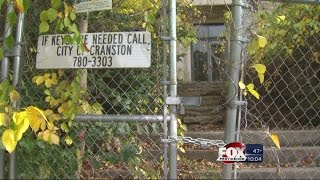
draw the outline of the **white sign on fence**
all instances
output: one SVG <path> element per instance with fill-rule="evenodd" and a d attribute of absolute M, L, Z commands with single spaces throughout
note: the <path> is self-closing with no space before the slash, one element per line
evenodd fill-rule
<path fill-rule="evenodd" d="M 87 0 L 85 1 L 80 1 L 79 3 L 75 3 L 74 5 L 76 13 L 82 13 L 96 11 L 111 9 L 112 9 L 112 0 Z"/>
<path fill-rule="evenodd" d="M 85 33 L 81 35 L 88 50 L 87 52 L 81 51 L 81 47 L 76 45 L 71 45 L 63 41 L 64 34 L 54 35 L 43 35 L 38 38 L 38 45 L 36 63 L 36 68 L 41 69 L 54 69 L 77 68 L 146 68 L 151 66 L 151 32 L 139 31 L 137 32 L 117 32 L 95 33 Z"/>

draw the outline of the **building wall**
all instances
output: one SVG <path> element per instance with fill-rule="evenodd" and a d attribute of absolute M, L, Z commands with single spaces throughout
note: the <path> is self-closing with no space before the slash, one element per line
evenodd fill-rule
<path fill-rule="evenodd" d="M 223 24 L 224 22 L 224 14 L 227 9 L 226 4 L 230 4 L 232 0 L 225 0 L 227 1 L 221 0 L 193 0 L 192 4 L 196 6 L 202 13 L 202 14 L 206 17 L 204 22 L 201 24 Z M 177 48 L 178 54 L 185 54 L 185 56 L 180 58 L 182 60 L 177 62 L 177 68 L 178 80 L 179 80 L 183 82 L 191 82 L 192 80 L 192 65 L 191 50 L 191 46 L 185 48 L 181 45 L 178 44 Z M 194 25 L 199 25 L 196 21 Z"/>

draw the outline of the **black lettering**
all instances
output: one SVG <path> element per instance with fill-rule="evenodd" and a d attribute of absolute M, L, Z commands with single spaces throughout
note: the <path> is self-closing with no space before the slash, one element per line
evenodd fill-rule
<path fill-rule="evenodd" d="M 119 36 L 118 40 L 119 38 L 118 43 L 121 44 L 122 44 L 123 40 L 123 34 L 119 34 Z"/>
<path fill-rule="evenodd" d="M 112 34 L 107 34 L 108 38 L 108 42 L 106 43 L 111 44 L 112 44 L 112 40 L 113 40 Z"/>
<path fill-rule="evenodd" d="M 57 49 L 56 53 L 58 57 L 59 56 L 69 56 L 67 55 L 71 56 L 72 52 L 73 46 L 58 46 Z"/>
<path fill-rule="evenodd" d="M 97 44 L 97 34 L 93 34 L 93 42 L 91 43 L 96 44 Z"/>
<path fill-rule="evenodd" d="M 95 55 L 100 55 L 100 47 L 101 46 L 97 45 L 95 47 Z"/>
<path fill-rule="evenodd" d="M 132 44 L 132 41 L 130 39 L 132 36 L 132 34 L 128 34 L 127 41 L 128 44 Z"/>
<path fill-rule="evenodd" d="M 89 52 L 90 50 L 90 55 L 94 55 L 94 49 L 95 45 L 93 45 L 91 46 Z"/>
<path fill-rule="evenodd" d="M 126 55 L 132 55 L 132 45 L 127 45 L 127 51 Z"/>
<path fill-rule="evenodd" d="M 57 56 L 61 56 L 61 51 L 62 47 L 60 46 L 57 47 L 57 53 L 56 51 Z"/>
<path fill-rule="evenodd" d="M 86 33 L 85 35 L 81 35 L 81 36 L 85 45 L 86 44 L 88 43 L 88 35 Z"/>
<path fill-rule="evenodd" d="M 112 45 L 112 53 L 110 54 L 115 55 L 116 55 L 116 51 L 117 53 L 116 49 L 116 45 Z"/>
<path fill-rule="evenodd" d="M 81 49 L 80 50 L 80 46 L 77 46 L 77 48 L 76 52 L 78 56 L 81 55 L 83 55 L 83 53 Z"/>
<path fill-rule="evenodd" d="M 42 46 L 46 46 L 48 41 L 48 36 L 43 36 L 42 41 Z"/>
<path fill-rule="evenodd" d="M 55 41 L 56 36 L 52 36 L 51 46 L 52 45 L 56 45 L 56 39 Z"/>

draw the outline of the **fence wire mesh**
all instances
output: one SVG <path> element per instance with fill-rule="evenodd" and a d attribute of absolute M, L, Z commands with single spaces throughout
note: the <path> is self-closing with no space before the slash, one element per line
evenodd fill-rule
<path fill-rule="evenodd" d="M 162 115 L 164 111 L 163 104 L 163 90 L 161 83 L 164 68 L 161 61 L 162 43 L 153 44 L 152 64 L 150 69 L 82 70 L 36 70 L 35 66 L 36 48 L 40 11 L 49 7 L 50 3 L 46 1 L 32 3 L 26 20 L 25 37 L 25 46 L 26 62 L 24 66 L 22 81 L 19 90 L 22 95 L 21 107 L 32 105 L 44 109 L 47 117 L 59 122 L 59 129 L 56 133 L 61 137 L 59 146 L 51 145 L 42 141 L 35 141 L 36 137 L 31 131 L 20 141 L 17 150 L 19 178 L 76 178 L 80 179 L 95 178 L 119 179 L 136 178 L 147 178 L 158 179 L 164 175 L 163 148 L 161 141 L 164 130 L 163 123 L 138 123 L 89 121 L 69 121 L 61 117 L 75 118 L 71 112 L 75 110 L 77 115 Z M 250 179 L 303 178 L 319 178 L 320 169 L 319 142 L 320 114 L 319 84 L 320 80 L 319 51 L 320 47 L 319 24 L 319 5 L 286 4 L 282 3 L 258 3 L 254 1 L 248 1 L 249 6 L 245 5 L 243 36 L 249 38 L 249 46 L 243 40 L 242 58 L 244 65 L 242 76 L 245 84 L 253 83 L 260 96 L 259 100 L 249 93 L 242 97 L 247 105 L 241 107 L 241 114 L 239 130 L 239 142 L 261 144 L 265 147 L 263 164 L 249 164 L 237 163 L 233 168 L 236 178 Z M 213 130 L 222 129 L 224 109 L 230 100 L 220 97 L 225 96 L 224 81 L 231 79 L 226 74 L 229 64 L 225 60 L 232 49 L 228 49 L 230 38 L 227 32 L 222 39 L 201 39 L 193 48 L 200 51 L 194 57 L 212 60 L 211 64 L 196 62 L 199 67 L 203 65 L 203 71 L 196 72 L 199 81 L 206 79 L 208 70 L 214 71 L 211 81 L 221 81 L 208 83 L 200 82 L 194 83 L 190 89 L 180 85 L 178 92 L 179 96 L 187 95 L 204 96 L 205 100 L 201 107 L 186 107 L 186 114 L 181 116 L 184 123 L 197 124 L 191 127 L 191 131 Z M 204 139 L 207 144 L 223 139 L 222 134 L 192 134 L 196 141 L 184 145 L 178 144 L 179 150 L 187 153 L 180 153 L 178 167 L 179 178 L 207 178 L 220 179 L 223 163 L 216 163 L 217 147 L 204 148 L 198 146 Z M 143 18 L 148 24 L 152 20 L 161 18 L 160 11 L 147 18 L 141 13 L 132 14 L 125 12 L 124 1 L 118 0 L 113 3 L 114 12 L 94 12 L 89 15 L 89 32 L 140 30 L 143 25 Z M 189 18 L 196 24 L 202 24 L 202 16 L 194 19 L 194 11 L 178 5 L 178 13 L 186 13 L 185 19 Z M 264 83 L 260 84 L 257 72 L 251 66 L 256 63 L 263 63 L 266 67 Z M 194 38 L 183 29 L 178 28 L 178 39 L 182 42 L 188 38 Z M 258 36 L 266 37 L 268 42 L 265 48 L 259 48 Z M 160 20 L 153 29 L 158 39 L 162 33 Z M 281 147 L 278 149 L 270 137 L 273 133 L 279 137 Z M 186 127 L 180 123 L 179 135 L 183 135 Z M 232 28 L 232 23 L 226 23 L 227 31 Z M 199 9 L 212 11 L 213 6 Z M 159 1 L 152 1 L 154 6 L 160 6 Z M 0 15 L 0 21 L 4 22 L 5 17 Z M 230 7 L 224 7 L 230 13 Z M 224 15 L 228 19 L 228 12 Z M 2 35 L 3 25 L 0 29 Z M 155 13 L 150 10 L 145 12 Z M 192 154 L 187 152 L 193 150 Z"/>
<path fill-rule="evenodd" d="M 320 80 L 319 73 L 319 51 L 320 47 L 319 20 L 319 4 L 279 3 L 265 2 L 256 4 L 245 10 L 245 18 L 249 16 L 244 23 L 244 36 L 250 39 L 249 45 L 243 47 L 243 61 L 244 65 L 242 77 L 245 84 L 253 83 L 260 96 L 259 100 L 249 93 L 242 98 L 247 103 L 241 109 L 240 141 L 246 143 L 262 143 L 264 147 L 264 159 L 262 164 L 238 164 L 238 173 L 233 177 L 249 179 L 270 179 L 319 178 L 320 155 L 319 136 L 320 121 L 319 106 L 320 101 L 319 84 Z M 265 79 L 261 85 L 257 72 L 252 66 L 260 62 L 266 66 Z M 281 143 L 279 149 L 271 139 L 271 135 L 277 135 Z M 259 39 L 264 36 L 268 41 L 264 49 L 259 44 Z"/>
<path fill-rule="evenodd" d="M 152 66 L 147 69 L 123 69 L 51 70 L 35 70 L 35 64 L 36 46 L 38 31 L 40 9 L 48 8 L 50 4 L 46 1 L 32 4 L 27 17 L 25 37 L 27 43 L 25 51 L 27 56 L 22 79 L 21 92 L 24 96 L 21 103 L 22 107 L 31 105 L 45 109 L 48 116 L 59 121 L 60 126 L 57 132 L 60 137 L 60 146 L 50 145 L 41 141 L 34 141 L 34 136 L 31 132 L 21 141 L 18 150 L 18 160 L 19 178 L 38 178 L 45 179 L 76 178 L 80 179 L 95 178 L 119 179 L 138 178 L 163 178 L 163 150 L 160 140 L 163 133 L 163 123 L 130 123 L 118 121 L 107 122 L 90 119 L 83 121 L 69 121 L 62 116 L 74 118 L 68 111 L 77 112 L 75 116 L 88 115 L 163 115 L 163 89 L 160 83 L 163 71 L 162 61 L 160 56 L 161 48 L 155 47 L 160 45 L 153 42 Z M 96 12 L 90 13 L 89 32 L 118 31 L 135 31 L 141 26 L 143 15 L 130 15 L 122 13 Z M 116 9 L 121 2 L 116 1 L 113 8 Z M 76 99 L 78 103 L 72 104 L 72 99 Z M 105 21 L 98 20 L 105 17 Z M 130 23 L 136 21 L 140 23 Z"/>

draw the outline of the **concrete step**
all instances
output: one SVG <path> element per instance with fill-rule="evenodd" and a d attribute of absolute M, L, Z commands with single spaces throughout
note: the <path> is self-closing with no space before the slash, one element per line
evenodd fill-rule
<path fill-rule="evenodd" d="M 258 168 L 238 169 L 237 172 L 237 179 L 319 179 L 320 175 L 320 168 L 316 167 L 310 168 L 301 167 L 298 167 L 294 168 L 279 168 L 281 169 L 275 168 Z M 189 176 L 195 177 L 195 179 L 220 179 L 221 175 L 220 171 L 214 170 L 210 170 L 212 171 L 197 171 L 191 172 Z"/>
<path fill-rule="evenodd" d="M 281 169 L 273 168 L 264 168 L 244 169 L 239 169 L 238 172 L 238 179 L 319 179 L 320 177 L 320 168 L 318 167 L 308 167 L 310 168 L 302 167 L 297 167 L 293 168 L 279 168 Z"/>
<path fill-rule="evenodd" d="M 278 135 L 280 142 L 281 146 L 287 146 L 285 147 L 293 146 L 291 147 L 300 146 L 320 146 L 320 130 L 299 130 L 295 131 L 294 130 L 290 131 L 272 131 L 272 133 L 274 133 Z M 273 143 L 269 136 L 267 136 L 266 132 L 262 131 L 258 131 L 242 130 L 240 134 L 240 141 L 247 144 L 260 143 L 264 145 L 264 147 L 271 147 L 269 146 L 274 144 Z M 187 132 L 184 136 L 189 136 L 194 138 L 217 139 L 223 139 L 224 135 L 224 131 L 200 131 L 198 132 Z"/>
<path fill-rule="evenodd" d="M 178 87 L 178 95 L 181 96 L 204 96 L 215 95 L 219 96 L 223 94 L 223 90 L 225 85 L 225 83 L 219 82 L 192 82 L 190 83 L 179 84 Z"/>
<path fill-rule="evenodd" d="M 296 167 L 294 168 L 255 168 L 241 169 L 237 169 L 237 179 L 318 179 L 320 176 L 320 168 L 316 167 Z M 85 178 L 97 178 L 102 179 L 100 178 L 115 179 L 132 179 L 133 177 L 132 173 L 127 170 L 96 170 L 94 171 L 89 171 L 83 172 L 86 174 Z M 220 169 L 211 169 L 213 170 L 201 171 L 193 171 L 186 173 L 178 170 L 178 174 L 179 178 L 184 179 L 190 179 L 191 176 L 193 180 L 194 179 L 221 179 L 221 173 Z"/>
<path fill-rule="evenodd" d="M 192 113 L 190 114 L 194 113 L 198 114 L 203 113 L 221 113 L 221 111 L 215 111 L 217 105 L 221 105 L 221 103 L 218 103 L 220 104 L 209 106 L 185 106 L 185 110 L 186 114 L 188 113 Z"/>
<path fill-rule="evenodd" d="M 295 167 L 320 167 L 320 146 L 313 147 L 284 147 L 280 150 L 275 148 L 264 148 L 264 154 L 262 163 L 252 163 L 254 167 L 261 166 L 266 166 L 278 164 L 282 167 L 288 167 L 286 166 Z M 187 159 L 198 160 L 206 160 L 212 162 L 217 162 L 218 154 L 218 149 L 217 148 L 213 149 L 206 150 L 200 149 L 197 150 L 193 149 L 186 149 L 186 153 L 179 153 L 179 155 Z M 160 160 L 161 152 L 157 150 L 153 151 L 149 149 L 149 152 L 143 155 L 151 159 L 155 159 L 155 158 Z"/>
<path fill-rule="evenodd" d="M 220 95 L 215 95 L 217 96 L 201 96 L 201 106 L 204 107 L 210 107 L 220 105 L 225 102 L 225 98 L 224 97 Z"/>
<path fill-rule="evenodd" d="M 183 122 L 186 124 L 197 124 L 201 123 L 202 124 L 209 123 L 213 123 L 222 122 L 223 120 L 223 115 L 218 114 L 214 115 L 209 115 L 211 114 L 207 115 L 200 114 L 196 115 L 198 114 L 191 116 L 189 113 L 189 116 L 183 117 L 182 118 Z"/>
<path fill-rule="evenodd" d="M 281 147 L 296 147 L 307 146 L 311 147 L 316 146 L 320 146 L 320 130 L 303 130 L 295 131 L 270 131 L 273 133 L 278 135 L 280 142 Z M 263 131 L 256 131 L 242 130 L 240 134 L 240 142 L 247 144 L 257 144 L 257 143 L 261 144 L 265 147 L 274 147 L 274 144 L 268 135 Z M 224 131 L 220 130 L 218 131 L 200 131 L 186 132 L 185 135 L 187 137 L 198 138 L 202 138 L 214 140 L 224 140 Z M 148 142 L 152 142 L 152 144 L 161 144 L 160 140 L 162 138 L 160 134 L 151 134 L 149 135 L 140 135 L 139 138 L 141 141 Z"/>

